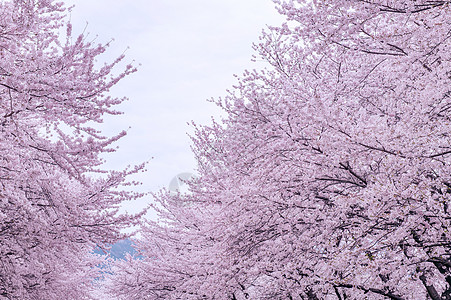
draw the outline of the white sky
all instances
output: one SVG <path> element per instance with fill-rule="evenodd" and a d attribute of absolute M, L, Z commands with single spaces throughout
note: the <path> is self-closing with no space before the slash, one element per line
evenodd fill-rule
<path fill-rule="evenodd" d="M 134 61 L 136 65 L 141 64 L 138 72 L 125 79 L 112 91 L 113 95 L 130 97 L 129 101 L 118 107 L 125 115 L 105 118 L 104 132 L 110 136 L 130 126 L 127 136 L 118 142 L 119 151 L 106 157 L 108 162 L 106 168 L 121 169 L 130 164 L 137 164 L 151 159 L 147 173 L 139 176 L 144 191 L 155 191 L 167 186 L 172 178 L 179 173 L 195 171 L 196 164 L 190 149 L 190 140 L 186 133 L 192 129 L 186 124 L 192 120 L 199 124 L 209 124 L 212 115 L 219 116 L 219 109 L 205 100 L 222 96 L 236 82 L 233 74 L 241 74 L 244 70 L 261 67 L 251 62 L 252 43 L 257 41 L 261 31 L 268 25 L 277 25 L 283 20 L 277 13 L 271 0 L 71 0 L 67 4 L 76 3 L 71 15 L 75 35 L 83 31 L 88 22 L 86 31 L 99 42 L 115 40 L 102 59 L 111 61 L 126 50 L 126 62 Z M 129 211 L 144 207 L 151 200 L 149 196 L 140 203 L 130 204 Z"/>

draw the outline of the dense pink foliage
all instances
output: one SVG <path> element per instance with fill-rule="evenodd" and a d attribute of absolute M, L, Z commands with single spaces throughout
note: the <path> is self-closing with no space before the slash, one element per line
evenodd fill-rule
<path fill-rule="evenodd" d="M 103 247 L 122 238 L 121 229 L 139 221 L 136 217 L 118 214 L 117 210 L 123 200 L 136 198 L 138 194 L 120 191 L 127 175 L 139 171 L 140 167 L 121 172 L 106 172 L 99 169 L 102 162 L 98 154 L 114 150 L 110 145 L 126 133 L 122 133 L 112 138 L 103 137 L 92 126 L 102 121 L 102 115 L 119 113 L 111 108 L 124 100 L 108 97 L 108 90 L 125 76 L 136 70 L 128 65 L 123 72 L 116 76 L 111 75 L 112 69 L 123 57 L 98 69 L 94 65 L 95 59 L 105 50 L 105 45 L 93 45 L 82 35 L 77 38 L 72 38 L 71 27 L 64 19 L 65 9 L 62 5 L 51 0 L 9 0 L 0 2 L 0 237 L 0 299 L 85 299 L 94 285 L 98 270 L 94 267 L 102 260 L 91 253 L 96 245 Z M 60 37 L 67 27 L 67 38 Z"/>
<path fill-rule="evenodd" d="M 450 115 L 451 107 L 451 1 L 399 0 L 333 0 L 292 1 L 276 0 L 279 11 L 287 17 L 288 23 L 265 33 L 256 48 L 259 54 L 271 66 L 265 70 L 245 73 L 228 97 L 217 102 L 229 114 L 222 124 L 199 127 L 194 146 L 199 165 L 200 178 L 192 184 L 190 195 L 174 195 L 163 193 L 157 196 L 160 221 L 149 223 L 138 246 L 147 258 L 120 264 L 110 282 L 111 292 L 121 299 L 438 299 L 451 299 L 451 235 L 450 231 L 451 159 Z"/>

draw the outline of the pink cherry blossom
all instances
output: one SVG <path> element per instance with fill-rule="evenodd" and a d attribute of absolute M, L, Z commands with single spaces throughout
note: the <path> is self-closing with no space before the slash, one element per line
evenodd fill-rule
<path fill-rule="evenodd" d="M 137 245 L 145 259 L 118 263 L 112 277 L 107 280 L 109 292 L 120 299 L 451 299 L 450 205 L 451 185 L 450 89 L 451 85 L 451 1 L 402 0 L 394 1 L 324 0 L 302 1 L 275 0 L 279 12 L 287 17 L 286 24 L 266 30 L 255 48 L 260 58 L 268 62 L 267 69 L 245 72 L 227 98 L 215 101 L 228 114 L 223 121 L 207 126 L 198 126 L 192 145 L 198 161 L 199 177 L 190 184 L 190 194 L 176 195 L 164 191 L 156 196 L 159 222 L 148 222 Z"/>
<path fill-rule="evenodd" d="M 139 221 L 139 217 L 117 214 L 122 201 L 137 198 L 141 194 L 122 191 L 121 185 L 127 184 L 127 175 L 140 171 L 142 166 L 122 171 L 102 171 L 100 154 L 113 150 L 112 143 L 125 135 L 124 131 L 111 138 L 102 136 L 95 128 L 105 114 L 119 114 L 113 107 L 124 100 L 108 96 L 108 90 L 125 76 L 135 71 L 134 67 L 129 65 L 117 75 L 112 74 L 113 69 L 124 57 L 119 57 L 116 61 L 99 68 L 95 67 L 95 59 L 106 50 L 106 46 L 93 44 L 84 36 L 73 37 L 63 4 L 50 0 L 8 0 L 0 2 L 0 198 L 0 299 L 87 299 L 95 286 L 99 271 L 96 266 L 104 260 L 92 253 L 95 246 L 104 247 L 126 236 L 120 230 Z M 61 35 L 66 26 L 68 36 Z"/>

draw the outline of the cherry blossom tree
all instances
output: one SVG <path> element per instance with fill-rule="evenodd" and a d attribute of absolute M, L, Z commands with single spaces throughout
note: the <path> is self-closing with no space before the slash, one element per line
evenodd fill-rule
<path fill-rule="evenodd" d="M 100 154 L 113 151 L 112 143 L 124 136 L 124 131 L 111 138 L 104 137 L 95 127 L 105 114 L 119 114 L 112 107 L 124 100 L 108 96 L 108 91 L 120 80 L 136 70 L 130 64 L 118 75 L 112 75 L 113 68 L 122 60 L 123 55 L 112 63 L 99 67 L 95 66 L 96 58 L 106 50 L 106 45 L 96 45 L 83 35 L 73 38 L 70 25 L 65 18 L 66 9 L 63 4 L 50 0 L 5 0 L 0 3 L 0 209 L 0 299 L 88 299 L 98 273 L 96 265 L 103 260 L 91 253 L 95 247 L 103 247 L 126 236 L 120 232 L 125 227 L 139 222 L 139 216 L 130 216 L 117 213 L 121 202 L 139 197 L 138 193 L 126 192 L 121 186 L 134 183 L 126 181 L 127 175 L 138 172 L 142 166 L 120 171 L 102 171 Z"/>
<path fill-rule="evenodd" d="M 268 62 L 267 69 L 246 72 L 226 98 L 216 101 L 228 114 L 222 122 L 198 127 L 193 149 L 198 161 L 199 178 L 190 183 L 190 193 L 183 196 L 162 192 L 156 196 L 159 221 L 148 223 L 137 246 L 146 258 L 117 264 L 114 275 L 108 281 L 110 292 L 120 299 L 405 299 L 451 299 L 451 236 L 450 232 L 451 158 L 451 1 L 401 0 L 333 0 L 292 1 L 275 0 L 279 12 L 287 17 L 283 26 L 268 29 L 255 47 L 260 58 Z"/>

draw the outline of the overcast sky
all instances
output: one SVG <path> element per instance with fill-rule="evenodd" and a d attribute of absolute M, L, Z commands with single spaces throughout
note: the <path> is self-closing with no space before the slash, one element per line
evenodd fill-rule
<path fill-rule="evenodd" d="M 74 35 L 83 31 L 87 24 L 86 32 L 98 42 L 114 41 L 102 60 L 111 61 L 126 50 L 126 62 L 134 61 L 135 66 L 140 64 L 138 72 L 125 79 L 112 91 L 113 95 L 127 96 L 130 100 L 118 107 L 125 115 L 106 118 L 103 127 L 105 133 L 111 135 L 129 127 L 128 135 L 118 142 L 119 149 L 117 153 L 106 156 L 108 168 L 121 169 L 128 165 L 150 160 L 147 172 L 137 178 L 143 182 L 142 190 L 155 191 L 167 186 L 174 176 L 183 172 L 194 172 L 196 163 L 190 149 L 190 140 L 186 134 L 192 129 L 186 124 L 192 120 L 199 124 L 208 124 L 212 116 L 219 116 L 219 109 L 205 100 L 222 96 L 236 82 L 233 74 L 241 74 L 244 70 L 261 67 L 251 62 L 252 46 L 266 25 L 278 25 L 282 19 L 277 13 L 271 0 L 75 0 L 67 2 L 76 4 L 70 17 L 74 27 Z M 145 206 L 147 201 L 151 201 L 150 196 L 139 205 L 133 204 L 136 208 Z"/>

